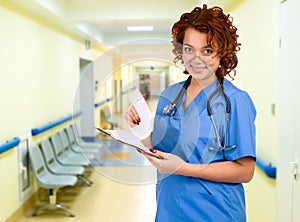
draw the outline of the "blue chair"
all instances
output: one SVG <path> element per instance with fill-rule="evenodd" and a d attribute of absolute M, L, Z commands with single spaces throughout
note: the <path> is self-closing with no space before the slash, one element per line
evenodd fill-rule
<path fill-rule="evenodd" d="M 99 136 L 95 136 L 94 141 L 90 142 L 85 141 L 87 140 L 82 139 L 80 131 L 76 123 L 72 123 L 69 127 L 73 130 L 71 132 L 73 133 L 76 140 L 77 145 L 84 148 L 94 148 L 98 149 L 102 147 L 103 143 L 102 139 L 99 138 Z"/>
<path fill-rule="evenodd" d="M 54 153 L 53 148 L 49 140 L 48 139 L 41 141 L 41 148 L 44 158 L 46 162 L 46 166 L 48 167 L 49 171 L 55 174 L 62 175 L 74 175 L 78 177 L 78 179 L 79 179 L 83 180 L 86 184 L 90 186 L 91 184 L 84 176 L 83 174 L 85 169 L 84 168 L 83 166 L 69 166 L 60 164 L 57 160 Z"/>
<path fill-rule="evenodd" d="M 81 153 L 87 157 L 89 159 L 94 159 L 97 154 L 98 152 L 99 154 L 99 148 L 102 146 L 99 144 L 96 146 L 92 147 L 92 145 L 89 146 L 87 145 L 80 144 L 78 140 L 76 138 L 74 130 L 72 125 L 69 125 L 69 126 L 65 128 L 66 133 L 68 138 L 69 144 L 72 150 L 77 153 Z"/>
<path fill-rule="evenodd" d="M 59 163 L 64 165 L 79 166 L 88 166 L 90 165 L 87 159 L 85 159 L 83 155 L 75 155 L 70 149 L 67 142 L 66 144 L 62 139 L 59 132 L 56 133 L 52 134 L 50 137 L 55 153 L 55 157 L 56 156 Z"/>
<path fill-rule="evenodd" d="M 71 146 L 69 142 L 69 140 L 65 130 L 62 130 L 58 132 L 58 133 L 61 139 L 64 150 L 68 152 L 66 153 L 71 156 L 74 160 L 74 158 L 78 161 L 87 161 L 90 166 L 90 162 L 88 158 L 85 154 L 81 152 L 79 153 L 74 151 Z"/>
<path fill-rule="evenodd" d="M 120 123 L 124 122 L 124 118 L 122 117 L 120 117 L 112 115 L 111 111 L 108 105 L 105 105 L 102 110 L 103 112 L 104 117 L 107 123 L 110 124 L 111 128 L 111 129 L 115 129 L 114 128 L 119 126 Z"/>
<path fill-rule="evenodd" d="M 70 217 L 75 217 L 74 213 L 66 207 L 56 201 L 57 197 L 56 193 L 60 188 L 70 186 L 74 186 L 78 180 L 76 176 L 68 175 L 56 175 L 51 173 L 46 166 L 41 150 L 36 146 L 34 146 L 29 149 L 29 153 L 30 161 L 34 175 L 39 186 L 49 190 L 49 203 L 43 205 L 38 208 L 34 211 L 32 215 L 36 216 L 39 211 L 43 209 L 50 208 L 63 209 L 68 213 Z"/>
<path fill-rule="evenodd" d="M 89 167 L 90 165 L 89 161 L 81 154 L 76 154 L 70 150 L 70 148 L 68 144 L 67 138 L 64 137 L 64 131 L 60 131 L 53 134 L 51 134 L 50 138 L 52 143 L 54 152 L 56 159 L 61 165 L 70 166 L 78 166 Z M 82 179 L 90 186 L 94 183 L 82 174 L 81 180 Z"/>

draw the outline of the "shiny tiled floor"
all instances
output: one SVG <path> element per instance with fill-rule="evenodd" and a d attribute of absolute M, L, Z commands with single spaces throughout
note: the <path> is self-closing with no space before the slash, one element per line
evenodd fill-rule
<path fill-rule="evenodd" d="M 44 222 L 48 221 L 63 222 L 71 221 L 86 222 L 97 222 L 101 221 L 106 222 L 153 222 L 155 213 L 155 181 L 152 180 L 155 178 L 155 169 L 149 165 L 136 167 L 124 166 L 108 166 L 98 167 L 92 170 L 89 176 L 94 182 L 93 186 L 89 187 L 80 182 L 74 187 L 64 188 L 58 192 L 58 201 L 71 209 L 74 213 L 75 217 L 70 217 L 61 210 L 49 210 L 41 211 L 38 216 L 32 218 L 31 214 L 36 206 L 26 210 L 26 212 L 18 222 Z M 41 204 L 47 202 L 47 194 L 43 193 L 38 196 L 37 204 Z"/>
<path fill-rule="evenodd" d="M 63 210 L 46 210 L 42 211 L 35 217 L 31 216 L 32 212 L 39 206 L 48 202 L 48 197 L 46 192 L 39 192 L 37 196 L 36 204 L 27 209 L 18 222 L 67 222 L 71 221 L 80 222 L 154 222 L 156 208 L 155 195 L 156 169 L 140 154 L 134 149 L 113 143 L 110 139 L 101 144 L 102 149 L 98 154 L 98 158 L 91 169 L 90 168 L 88 177 L 95 183 L 90 187 L 86 186 L 82 181 L 78 182 L 75 187 L 69 187 L 62 189 L 58 192 L 58 202 L 66 206 L 73 211 L 76 217 L 69 217 Z M 157 101 L 155 100 L 148 104 L 152 113 L 154 113 Z"/>

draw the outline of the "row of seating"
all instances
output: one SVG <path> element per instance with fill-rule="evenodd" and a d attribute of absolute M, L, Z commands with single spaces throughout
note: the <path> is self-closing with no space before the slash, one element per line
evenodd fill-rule
<path fill-rule="evenodd" d="M 43 209 L 48 208 L 56 208 L 65 210 L 69 216 L 74 217 L 75 215 L 72 211 L 63 205 L 57 202 L 57 191 L 61 188 L 69 186 L 74 186 L 78 180 L 83 180 L 89 187 L 94 183 L 84 175 L 86 169 L 91 166 L 90 162 L 87 158 L 92 158 L 98 151 L 93 147 L 82 147 L 76 136 L 76 125 L 72 124 L 61 131 L 54 133 L 48 138 L 44 140 L 39 144 L 30 148 L 29 151 L 29 155 L 32 168 L 34 175 L 39 186 L 49 190 L 49 203 L 42 205 L 34 211 L 32 215 L 35 216 Z"/>

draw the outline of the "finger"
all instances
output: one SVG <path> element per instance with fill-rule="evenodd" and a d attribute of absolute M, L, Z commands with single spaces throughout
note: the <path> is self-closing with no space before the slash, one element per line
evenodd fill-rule
<path fill-rule="evenodd" d="M 153 156 L 152 156 L 149 154 L 145 152 L 141 149 L 137 149 L 138 152 L 144 156 L 151 162 L 153 161 L 151 161 Z"/>
<path fill-rule="evenodd" d="M 126 113 L 126 119 L 128 123 L 131 126 L 129 127 L 133 127 L 139 124 L 140 120 L 138 116 L 138 119 L 136 116 L 138 115 L 136 110 L 133 105 L 132 105 Z"/>
<path fill-rule="evenodd" d="M 157 167 L 158 166 L 157 164 L 163 160 L 167 158 L 165 157 L 168 156 L 163 154 L 165 153 L 161 152 L 154 152 L 152 151 L 153 154 L 151 154 L 144 152 L 144 154 L 149 161 L 155 166 Z"/>
<path fill-rule="evenodd" d="M 126 116 L 127 122 L 132 123 L 136 122 L 135 121 L 134 114 L 132 112 L 128 111 L 126 114 Z"/>
<path fill-rule="evenodd" d="M 138 114 L 134 106 L 135 105 L 131 105 L 130 110 L 133 115 L 138 115 Z"/>
<path fill-rule="evenodd" d="M 153 148 L 151 148 L 150 151 L 155 154 L 155 155 L 160 157 L 162 159 L 167 159 L 167 158 L 169 154 L 155 149 Z"/>
<path fill-rule="evenodd" d="M 129 112 L 126 112 L 125 117 L 126 120 L 130 127 L 134 127 L 136 125 L 133 120 Z"/>
<path fill-rule="evenodd" d="M 138 152 L 145 156 L 152 164 L 158 160 L 161 158 L 155 154 L 156 155 L 153 155 L 144 151 L 140 149 L 138 149 Z"/>
<path fill-rule="evenodd" d="M 137 124 L 141 121 L 138 113 L 134 106 L 132 106 L 130 110 L 131 111 L 132 119 L 135 120 L 135 121 Z"/>

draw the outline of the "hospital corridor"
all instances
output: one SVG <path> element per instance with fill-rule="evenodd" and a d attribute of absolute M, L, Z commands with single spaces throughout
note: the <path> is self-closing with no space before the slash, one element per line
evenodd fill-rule
<path fill-rule="evenodd" d="M 299 92 L 300 70 L 297 66 L 298 62 L 300 32 L 297 28 L 300 17 L 298 10 L 300 3 L 295 0 L 164 0 L 141 1 L 133 0 L 0 0 L 0 101 L 1 105 L 0 120 L 0 221 L 7 222 L 168 222 L 163 217 L 169 213 L 169 221 L 206 222 L 245 222 L 240 217 L 231 213 L 239 207 L 245 211 L 247 222 L 300 222 L 300 119 L 297 112 L 300 108 Z M 173 41 L 172 25 L 180 19 L 188 21 L 182 14 L 207 5 L 220 7 L 237 28 L 238 44 L 236 75 L 221 77 L 222 81 L 202 89 L 189 106 L 188 93 L 193 73 L 187 67 L 197 71 L 208 68 L 219 54 L 209 56 L 205 53 L 213 53 L 215 45 L 202 51 L 193 49 L 193 44 L 179 44 Z M 253 157 L 254 174 L 250 182 L 228 182 L 178 175 L 181 168 L 177 168 L 170 172 L 160 163 L 172 160 L 175 165 L 184 162 L 193 163 L 196 156 L 204 167 L 221 162 L 220 158 L 236 163 L 235 150 L 243 157 Z M 240 139 L 250 134 L 255 142 L 253 152 L 243 150 L 226 132 L 241 134 Z M 233 84 L 248 97 L 243 97 L 239 111 L 227 87 Z M 185 201 L 191 205 L 198 205 L 207 217 L 187 219 L 186 215 L 198 215 L 184 205 Z M 174 153 L 182 158 L 175 159 L 173 155 L 161 157 L 170 147 L 157 151 L 152 147 L 160 147 L 166 144 L 173 144 Z M 205 118 L 200 112 L 200 105 L 193 106 L 199 96 L 205 102 Z M 222 193 L 227 198 L 213 200 L 215 204 L 207 205 L 214 193 Z M 203 143 L 208 149 L 199 154 L 189 145 L 199 146 Z M 224 106 L 224 120 L 218 116 L 217 105 Z M 217 89 L 209 96 L 204 96 L 213 86 Z M 206 67 L 192 67 L 196 60 Z M 228 207 L 222 214 L 218 211 L 221 205 Z M 224 175 L 230 174 L 230 168 L 223 168 Z M 196 119 L 203 118 L 205 125 L 200 125 Z M 246 125 L 254 118 L 255 127 Z M 235 186 L 241 192 L 235 197 Z M 193 190 L 189 190 L 188 182 L 194 185 Z M 194 141 L 193 133 L 200 136 Z M 211 196 L 201 196 L 205 191 Z M 242 203 L 247 207 L 238 206 L 237 202 Z M 216 69 L 223 68 L 220 62 Z M 163 189 L 169 193 L 162 195 Z M 231 114 L 238 116 L 236 121 Z M 226 218 L 218 215 L 231 215 Z M 238 125 L 238 129 L 229 130 Z"/>

